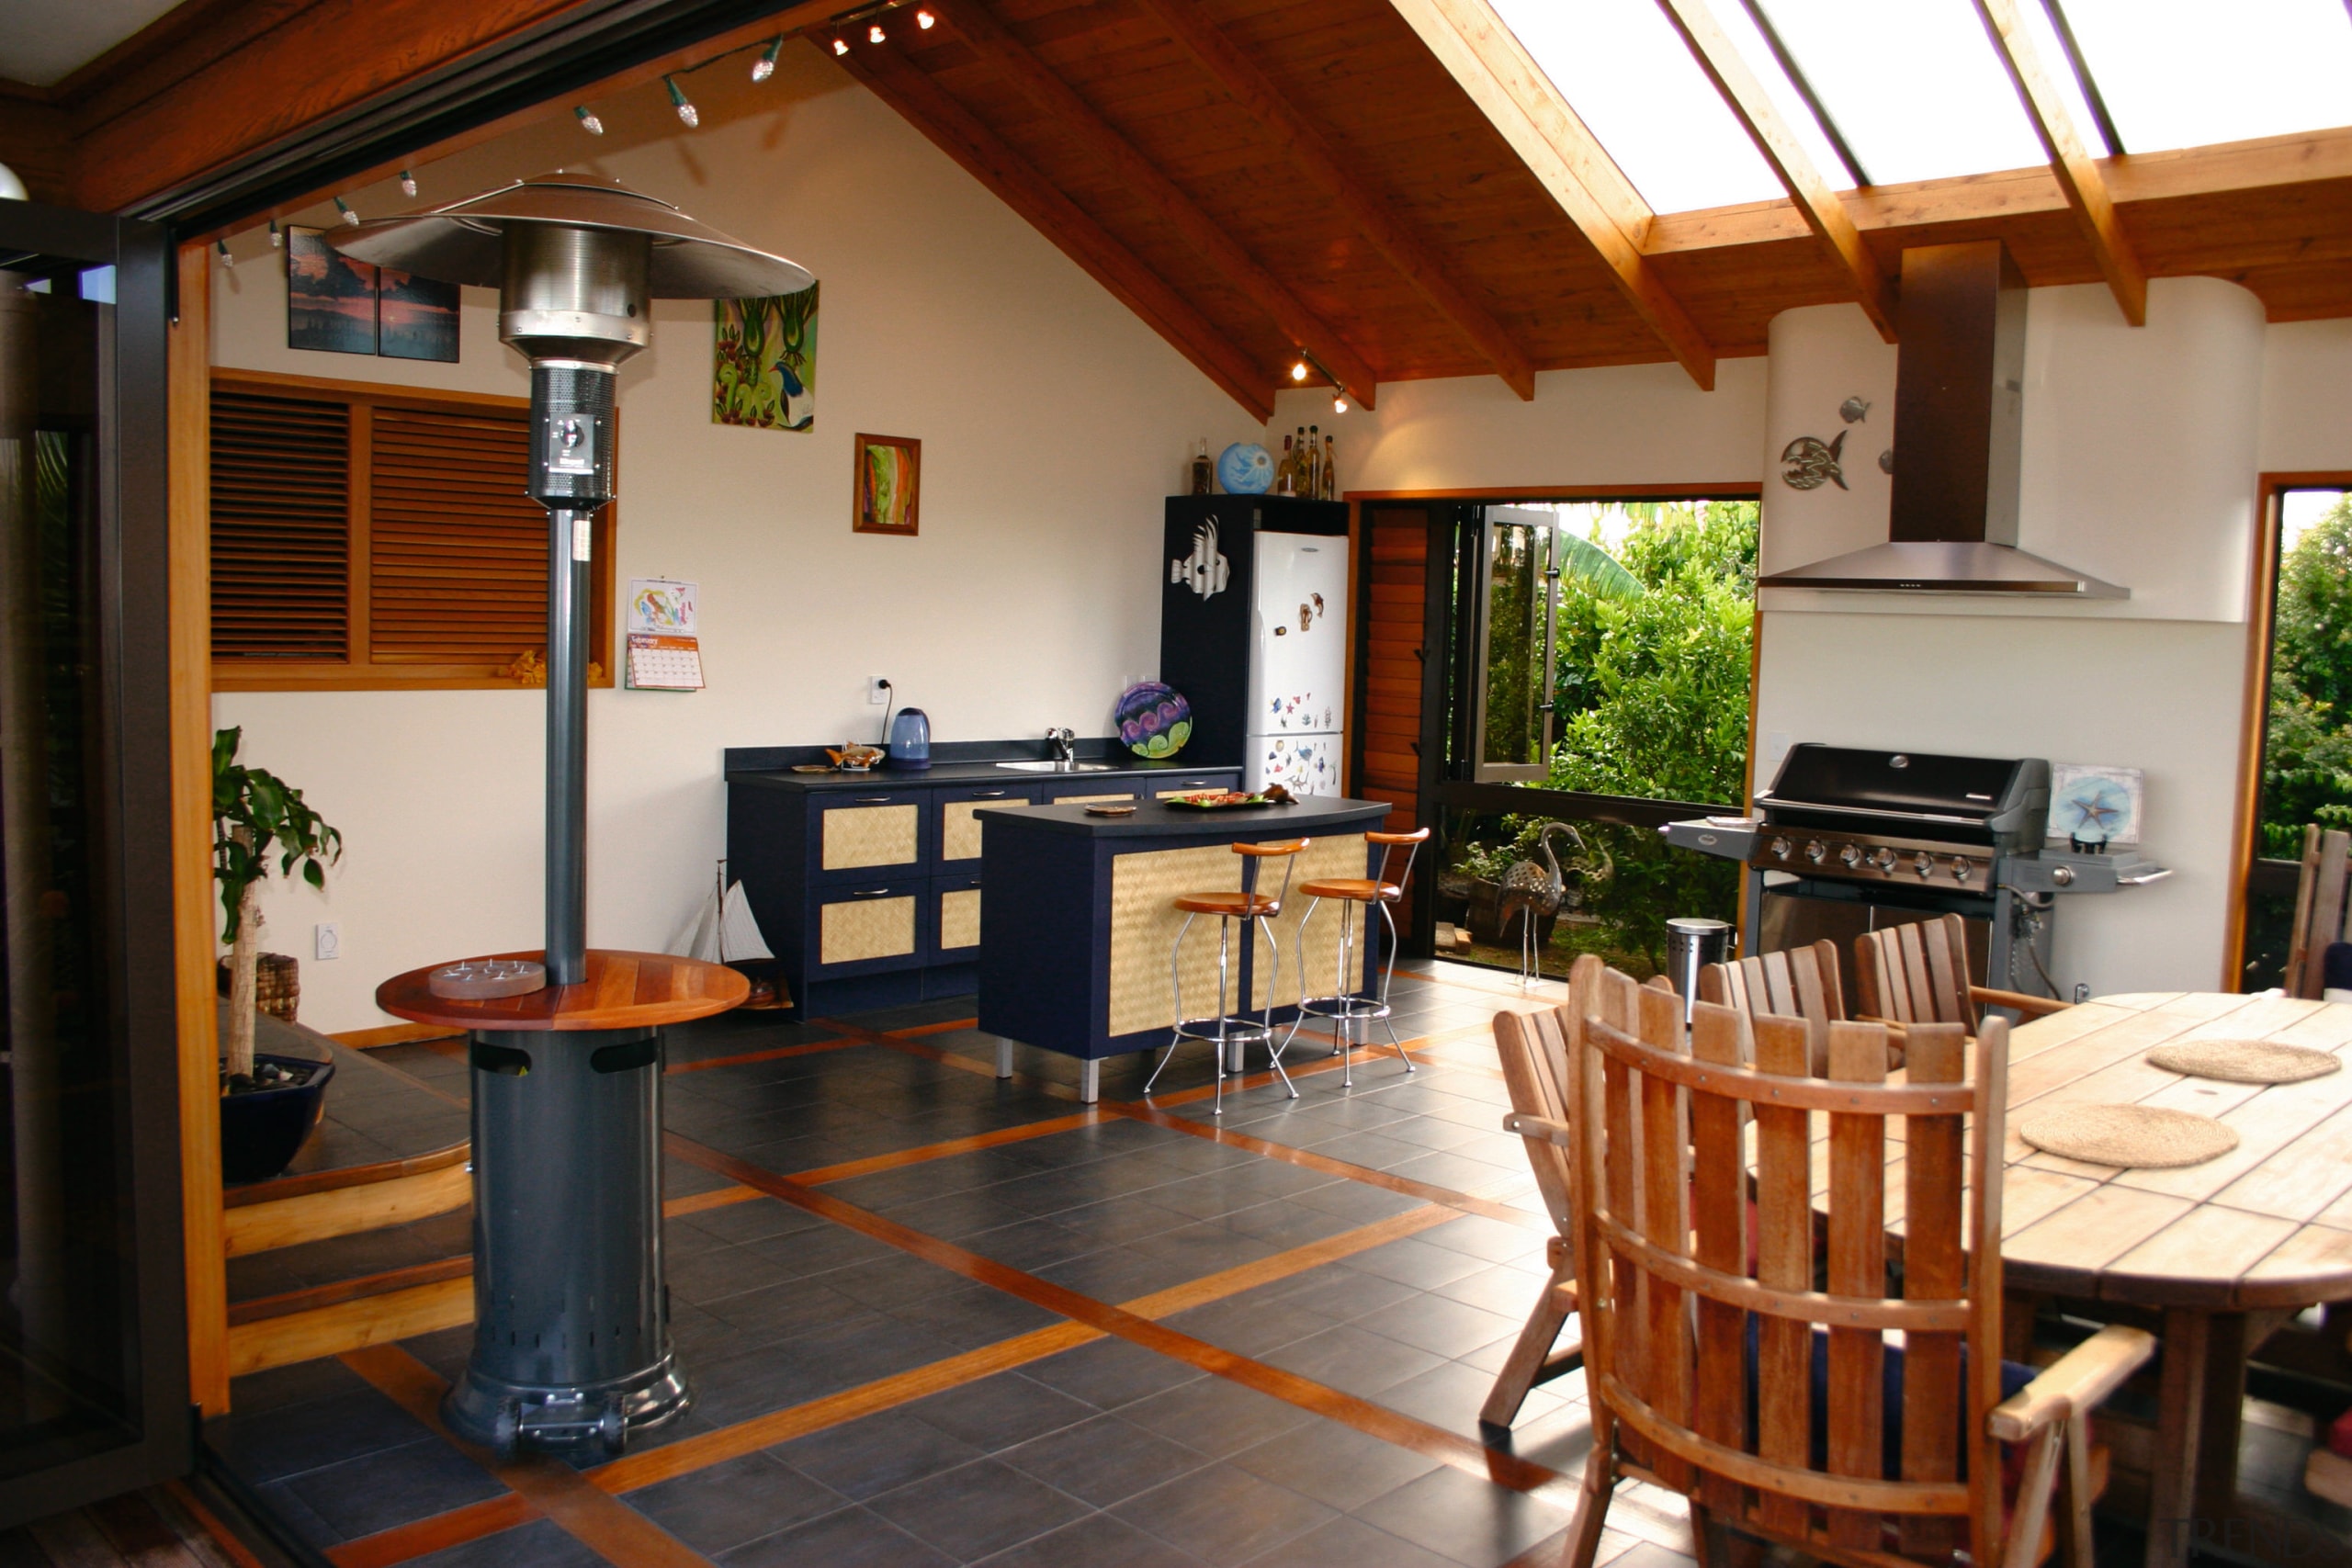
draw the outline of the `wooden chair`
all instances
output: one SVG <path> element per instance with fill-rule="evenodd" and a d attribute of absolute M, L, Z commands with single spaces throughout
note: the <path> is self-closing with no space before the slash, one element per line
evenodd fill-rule
<path fill-rule="evenodd" d="M 1587 953 L 1574 962 L 1570 974 L 1571 1001 L 1567 1008 L 1523 1013 L 1498 1011 L 1492 1026 L 1513 1110 L 1504 1118 L 1504 1130 L 1521 1134 L 1543 1202 L 1557 1231 L 1547 1244 L 1546 1262 L 1552 1271 L 1479 1415 L 1484 1425 L 1508 1428 L 1533 1387 L 1582 1367 L 1582 1345 L 1555 1349 L 1558 1334 L 1577 1306 L 1570 1235 L 1571 1213 L 1566 1129 L 1568 1109 L 1565 1083 L 1566 1020 L 1575 1016 L 1604 970 L 1600 959 Z"/>
<path fill-rule="evenodd" d="M 2154 1351 L 2145 1331 L 2110 1325 L 2038 1374 L 2005 1377 L 2001 1346 L 2001 1229 L 2007 1022 L 1986 1020 L 1973 1053 L 1957 1023 L 1915 1025 L 1904 1077 L 1889 1082 L 1883 1024 L 1831 1023 L 1827 1076 L 1811 1074 L 1805 1021 L 1698 1003 L 1686 1036 L 1679 1003 L 1610 972 L 1596 983 L 1589 1013 L 1569 1029 L 1574 1242 L 1581 1283 L 1594 1442 L 1563 1564 L 1589 1568 L 1616 1481 L 1634 1475 L 1689 1495 L 1701 1563 L 1724 1562 L 1726 1527 L 1855 1568 L 1944 1560 L 1963 1547 L 1981 1568 L 2030 1568 L 2055 1533 L 2073 1568 L 2091 1568 L 2090 1506 L 2098 1468 L 2087 1442 L 2087 1415 Z M 1900 1270 L 1890 1279 L 1887 1213 L 1890 1139 L 1902 1145 Z M 2005 1480 L 2002 1444 L 2025 1444 L 2021 1476 Z M 1813 1194 L 1815 1136 L 1825 1139 L 1826 1199 Z M 1815 1257 L 1815 1204 L 1826 1205 L 1826 1247 Z M 2066 1504 L 2046 1532 L 2062 1467 Z"/>
<path fill-rule="evenodd" d="M 1864 1019 L 1906 1028 L 1916 1023 L 1961 1023 L 1969 1034 L 1977 1033 L 1979 1006 L 2005 1007 L 2033 1017 L 2054 1013 L 2073 1005 L 2056 999 L 1973 985 L 1970 983 L 1964 922 L 1959 915 L 1949 914 L 1933 920 L 1903 924 L 1859 935 L 1855 940 L 1858 993 Z"/>
<path fill-rule="evenodd" d="M 1752 1016 L 1765 1013 L 1803 1018 L 1808 1023 L 1811 1070 L 1817 1076 L 1826 1071 L 1827 1026 L 1845 1018 L 1838 951 L 1835 942 L 1824 939 L 1804 947 L 1759 954 L 1702 968 L 1699 979 L 1700 998 Z"/>
<path fill-rule="evenodd" d="M 2313 1000 L 2323 997 L 2324 955 L 2329 945 L 2344 938 L 2347 851 L 2352 851 L 2352 835 L 2311 825 L 2306 828 L 2295 912 L 2282 987 L 2290 997 Z"/>

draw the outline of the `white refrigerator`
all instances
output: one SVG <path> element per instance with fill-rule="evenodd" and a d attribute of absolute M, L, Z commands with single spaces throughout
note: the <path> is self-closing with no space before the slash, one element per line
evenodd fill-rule
<path fill-rule="evenodd" d="M 1253 792 L 1278 783 L 1297 795 L 1338 795 L 1341 770 L 1347 639 L 1348 541 L 1346 536 L 1260 532 L 1254 534 L 1252 630 L 1248 690 L 1249 713 L 1245 787 Z"/>

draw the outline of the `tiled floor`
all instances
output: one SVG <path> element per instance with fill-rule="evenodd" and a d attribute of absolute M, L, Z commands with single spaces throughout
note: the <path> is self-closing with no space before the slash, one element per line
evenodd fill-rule
<path fill-rule="evenodd" d="M 338 1567 L 717 1563 L 853 1568 L 925 1564 L 1473 1568 L 1550 1562 L 1567 1520 L 1590 1433 L 1576 1374 L 1534 1392 L 1507 1438 L 1481 1433 L 1476 1412 L 1544 1278 L 1545 1221 L 1518 1140 L 1499 1131 L 1507 1099 L 1487 1031 L 1497 1006 L 1526 1004 L 1507 978 L 1444 964 L 1397 983 L 1398 1021 L 1419 1069 L 1408 1076 L 1389 1051 L 1358 1058 L 1351 1091 L 1305 1034 L 1291 1058 L 1300 1097 L 1261 1084 L 1210 1108 L 1203 1047 L 1172 1065 L 1147 1106 L 1141 1058 L 1105 1064 L 1099 1108 L 1077 1103 L 1075 1061 L 1023 1048 L 1013 1081 L 991 1077 L 995 1042 L 968 1026 L 969 999 L 797 1026 L 739 1014 L 673 1032 L 667 1092 L 668 1197 L 706 1204 L 667 1224 L 675 1339 L 697 1396 L 687 1416 L 610 1462 L 497 1464 L 438 1431 L 434 1404 L 470 1345 L 464 1329 L 241 1379 L 209 1440 L 269 1509 Z M 1613 1505 L 1600 1558 L 1631 1568 L 1690 1568 L 1681 1500 L 1630 1483 Z M 462 1095 L 462 1063 L 415 1045 L 378 1058 Z"/>

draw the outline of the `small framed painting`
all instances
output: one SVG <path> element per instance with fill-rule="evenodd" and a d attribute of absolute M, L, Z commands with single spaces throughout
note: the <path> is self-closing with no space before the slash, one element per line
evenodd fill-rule
<path fill-rule="evenodd" d="M 2053 762 L 2047 833 L 2052 840 L 2065 840 L 2077 849 L 2101 850 L 2107 847 L 2136 846 L 2140 843 L 2144 791 L 2143 773 L 2140 769 Z"/>
<path fill-rule="evenodd" d="M 367 355 L 378 353 L 378 270 L 372 265 L 345 257 L 327 244 L 320 229 L 290 228 L 286 232 L 286 261 L 288 275 L 288 344 L 289 348 Z"/>
<path fill-rule="evenodd" d="M 919 439 L 866 434 L 856 434 L 853 531 L 915 536 L 919 531 L 921 444 Z"/>

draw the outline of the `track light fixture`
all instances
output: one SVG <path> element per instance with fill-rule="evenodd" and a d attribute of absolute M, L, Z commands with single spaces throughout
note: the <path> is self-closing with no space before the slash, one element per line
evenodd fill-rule
<path fill-rule="evenodd" d="M 929 30 L 934 27 L 937 18 L 933 12 L 927 8 L 919 8 L 915 14 L 919 28 L 923 30 Z"/>
<path fill-rule="evenodd" d="M 341 216 L 342 220 L 345 225 L 356 226 L 360 221 L 359 217 L 353 211 L 339 195 L 332 198 L 334 205 Z"/>
<path fill-rule="evenodd" d="M 234 267 L 234 259 L 228 248 L 224 239 L 216 239 L 216 247 L 220 263 L 225 267 Z"/>
<path fill-rule="evenodd" d="M 1293 382 L 1304 382 L 1309 375 L 1309 365 L 1302 358 L 1293 364 L 1290 373 Z"/>
<path fill-rule="evenodd" d="M 591 135 L 601 136 L 605 133 L 605 128 L 601 120 L 593 111 L 584 106 L 575 106 L 573 112 L 583 129 Z"/>
<path fill-rule="evenodd" d="M 1348 412 L 1349 405 L 1343 389 L 1335 391 L 1332 405 L 1332 412 L 1336 414 L 1342 414 Z"/>
<path fill-rule="evenodd" d="M 845 56 L 850 53 L 851 46 L 845 38 L 837 35 L 831 39 L 832 51 L 838 56 Z"/>
<path fill-rule="evenodd" d="M 755 83 L 764 82 L 772 76 L 785 39 L 781 35 L 770 40 L 759 58 L 751 68 L 751 80 Z"/>
<path fill-rule="evenodd" d="M 878 44 L 886 41 L 887 34 L 877 20 L 869 24 L 867 34 L 870 43 Z"/>
<path fill-rule="evenodd" d="M 273 249 L 283 248 L 283 235 L 277 220 L 273 218 L 268 220 L 268 231 L 270 243 Z"/>
<path fill-rule="evenodd" d="M 405 167 L 401 172 L 400 182 L 400 188 L 403 197 L 413 197 L 418 195 L 418 186 L 413 172 Z"/>
<path fill-rule="evenodd" d="M 665 74 L 662 80 L 680 120 L 690 129 L 698 128 L 699 119 L 698 110 L 679 86 L 673 76 Z"/>

